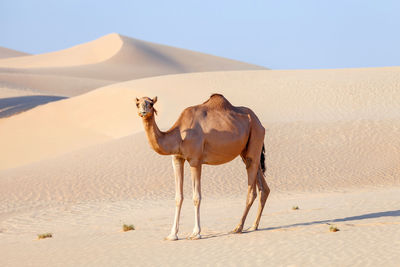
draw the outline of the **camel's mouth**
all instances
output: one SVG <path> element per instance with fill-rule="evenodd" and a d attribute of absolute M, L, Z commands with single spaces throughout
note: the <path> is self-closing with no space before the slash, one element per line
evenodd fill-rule
<path fill-rule="evenodd" d="M 138 112 L 138 115 L 143 118 L 147 116 L 149 114 L 146 112 Z"/>

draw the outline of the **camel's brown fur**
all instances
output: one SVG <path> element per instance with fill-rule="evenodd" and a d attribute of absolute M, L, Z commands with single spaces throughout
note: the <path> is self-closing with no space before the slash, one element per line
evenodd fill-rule
<path fill-rule="evenodd" d="M 190 165 L 193 184 L 193 198 L 195 209 L 195 226 L 190 239 L 200 239 L 200 218 L 201 186 L 200 181 L 202 164 L 217 165 L 227 163 L 240 155 L 245 163 L 248 176 L 248 189 L 246 207 L 239 224 L 232 232 L 241 234 L 248 211 L 257 195 L 256 184 L 260 193 L 260 199 L 257 217 L 251 229 L 257 230 L 264 206 L 270 191 L 263 174 L 265 170 L 264 159 L 264 140 L 265 130 L 253 111 L 245 107 L 235 107 L 223 96 L 219 94 L 214 94 L 203 104 L 186 108 L 172 127 L 166 132 L 160 131 L 155 121 L 155 110 L 153 106 L 157 102 L 157 97 L 153 98 L 144 97 L 136 100 L 139 116 L 141 116 L 148 140 L 152 148 L 158 153 L 164 155 L 172 155 L 172 161 L 175 174 L 176 196 L 176 207 L 175 218 L 171 233 L 166 239 L 171 240 L 177 240 L 180 212 L 183 199 L 183 165 L 186 160 Z"/>

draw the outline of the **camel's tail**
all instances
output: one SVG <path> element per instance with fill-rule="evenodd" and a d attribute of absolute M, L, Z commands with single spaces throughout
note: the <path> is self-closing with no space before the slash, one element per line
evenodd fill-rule
<path fill-rule="evenodd" d="M 265 175 L 266 168 L 265 161 L 265 145 L 263 144 L 261 155 L 260 160 L 260 166 L 263 173 Z"/>

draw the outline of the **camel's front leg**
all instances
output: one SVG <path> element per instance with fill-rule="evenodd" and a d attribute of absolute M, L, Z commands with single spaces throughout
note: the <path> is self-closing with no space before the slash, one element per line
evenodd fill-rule
<path fill-rule="evenodd" d="M 183 201 L 183 189 L 184 167 L 184 159 L 174 155 L 173 157 L 172 155 L 172 160 L 175 177 L 175 189 L 176 193 L 175 197 L 176 205 L 174 222 L 169 236 L 164 239 L 168 240 L 178 240 L 178 238 L 177 234 L 179 230 L 179 221 L 182 203 Z"/>
<path fill-rule="evenodd" d="M 191 167 L 192 184 L 193 190 L 193 198 L 195 214 L 195 225 L 193 231 L 193 232 L 189 237 L 189 239 L 196 240 L 194 239 L 199 239 L 201 238 L 200 234 L 201 230 L 200 223 L 200 214 L 201 192 L 201 165 L 195 167 Z"/>

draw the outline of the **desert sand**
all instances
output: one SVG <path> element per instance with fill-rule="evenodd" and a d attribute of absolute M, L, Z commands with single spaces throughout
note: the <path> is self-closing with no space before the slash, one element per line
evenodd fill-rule
<path fill-rule="evenodd" d="M 398 266 L 400 259 L 400 67 L 321 70 L 271 70 L 253 65 L 181 49 L 145 42 L 114 33 L 94 41 L 63 50 L 40 55 L 25 55 L 0 59 L 0 228 L 1 266 L 161 266 L 205 266 Z M 184 190 L 185 194 L 178 242 L 162 241 L 169 234 L 175 208 L 173 171 L 170 157 L 156 154 L 148 145 L 141 120 L 136 113 L 135 97 L 158 96 L 156 121 L 161 129 L 168 130 L 185 107 L 205 102 L 212 93 L 222 93 L 233 105 L 250 107 L 258 116 L 266 129 L 266 178 L 271 190 L 258 231 L 246 231 L 240 235 L 228 234 L 237 224 L 244 208 L 247 183 L 245 167 L 239 158 L 222 166 L 203 166 L 201 216 L 202 240 L 190 241 L 185 239 L 191 232 L 194 219 L 189 168 L 186 163 Z M 250 227 L 256 212 L 255 202 L 246 222 Z M 52 232 L 53 238 L 38 241 L 37 234 Z M 136 231 L 121 232 L 124 223 L 135 225 Z M 330 233 L 329 226 L 337 226 L 341 231 Z"/>

